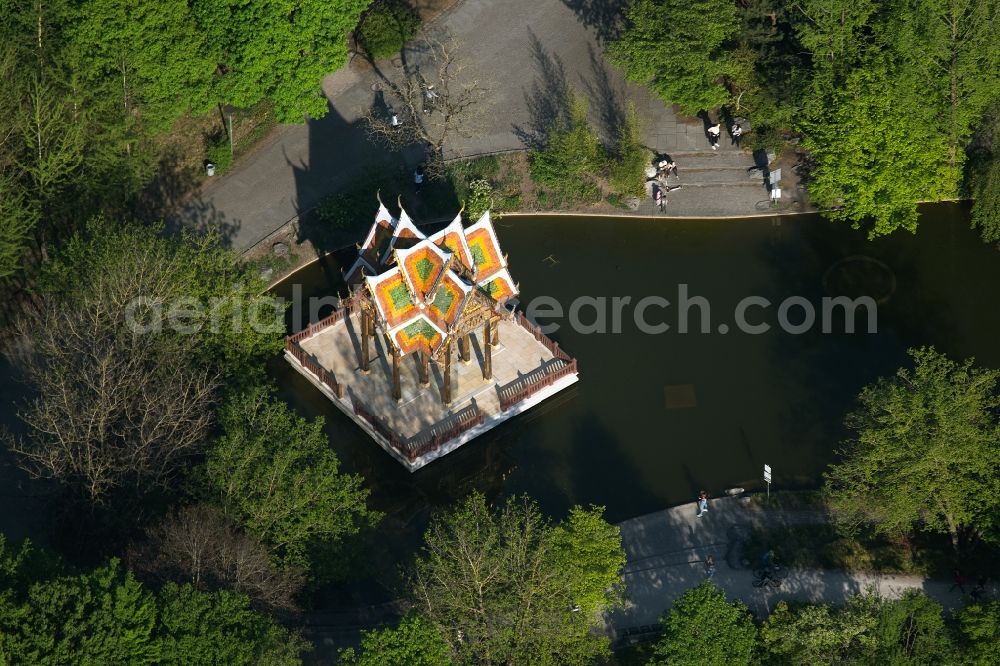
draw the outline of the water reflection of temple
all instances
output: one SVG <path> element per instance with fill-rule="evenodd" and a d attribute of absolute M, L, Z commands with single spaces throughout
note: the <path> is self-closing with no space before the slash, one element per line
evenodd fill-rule
<path fill-rule="evenodd" d="M 577 363 L 512 306 L 519 290 L 510 273 L 488 212 L 467 228 L 458 214 L 452 222 L 430 237 L 422 233 L 403 210 L 396 219 L 381 205 L 373 225 L 359 248 L 358 258 L 344 276 L 352 293 L 333 314 L 286 339 L 286 359 L 395 458 L 413 472 L 513 416 L 528 409 L 577 381 Z"/>

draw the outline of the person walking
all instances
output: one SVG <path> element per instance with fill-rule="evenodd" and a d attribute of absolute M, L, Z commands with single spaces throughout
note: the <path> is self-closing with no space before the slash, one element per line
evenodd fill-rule
<path fill-rule="evenodd" d="M 707 556 L 705 564 L 706 576 L 709 580 L 713 577 L 716 571 L 716 567 L 714 559 L 712 555 Z"/>
<path fill-rule="evenodd" d="M 953 574 L 954 576 L 953 581 L 953 585 L 949 588 L 949 592 L 953 591 L 957 588 L 964 594 L 965 592 L 964 585 L 966 581 L 966 576 L 957 568 L 955 568 Z"/>
<path fill-rule="evenodd" d="M 703 513 L 708 512 L 708 497 L 706 491 L 702 490 L 699 494 L 698 501 L 698 510 L 697 517 L 701 517 Z"/>
<path fill-rule="evenodd" d="M 424 168 L 422 164 L 415 169 L 414 176 L 415 193 L 418 194 L 420 193 L 424 180 Z"/>
<path fill-rule="evenodd" d="M 721 123 L 718 122 L 707 129 L 708 137 L 713 150 L 717 150 L 721 132 Z"/>

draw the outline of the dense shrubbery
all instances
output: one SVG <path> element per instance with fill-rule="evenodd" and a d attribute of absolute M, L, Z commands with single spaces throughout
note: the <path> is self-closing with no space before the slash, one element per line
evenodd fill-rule
<path fill-rule="evenodd" d="M 567 107 L 564 114 L 555 120 L 546 137 L 543 145 L 530 151 L 530 165 L 532 178 L 539 187 L 538 199 L 541 207 L 565 207 L 599 200 L 603 188 L 617 195 L 642 195 L 644 171 L 652 155 L 642 146 L 637 116 L 632 108 L 628 110 L 623 125 L 619 128 L 615 146 L 610 150 L 603 145 L 597 132 L 588 119 L 588 105 L 569 88 L 566 95 Z"/>
<path fill-rule="evenodd" d="M 97 569 L 75 572 L 64 567 L 49 554 L 37 552 L 26 542 L 15 552 L 9 549 L 0 535 L 0 654 L 2 662 L 59 666 L 72 663 L 193 665 L 266 663 L 281 666 L 300 664 L 299 654 L 307 647 L 305 642 L 252 609 L 246 596 L 224 592 L 201 592 L 189 585 L 166 584 L 157 594 L 141 584 L 115 560 Z"/>
<path fill-rule="evenodd" d="M 997 640 L 1000 636 L 1000 603 L 972 604 L 959 610 L 949 623 L 940 604 L 921 593 L 912 591 L 895 600 L 882 598 L 871 592 L 851 597 L 843 607 L 780 601 L 758 630 L 745 606 L 738 602 L 727 602 L 725 595 L 709 581 L 688 591 L 678 598 L 662 620 L 664 631 L 648 666 L 717 664 L 748 665 L 759 663 L 792 666 L 895 664 L 993 664 L 997 654 Z"/>
<path fill-rule="evenodd" d="M 358 42 L 370 58 L 387 58 L 399 53 L 403 47 L 415 34 L 420 24 L 420 19 L 416 12 L 403 0 L 377 0 L 363 16 L 356 34 Z"/>

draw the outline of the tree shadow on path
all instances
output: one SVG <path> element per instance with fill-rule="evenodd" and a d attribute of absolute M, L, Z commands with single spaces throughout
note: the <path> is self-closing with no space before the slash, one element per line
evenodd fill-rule
<path fill-rule="evenodd" d="M 562 2 L 576 14 L 580 22 L 595 33 L 601 43 L 607 43 L 617 38 L 620 33 L 624 18 L 624 14 L 629 2 L 625 0 L 562 0 Z"/>
<path fill-rule="evenodd" d="M 531 118 L 526 128 L 515 124 L 511 127 L 513 132 L 528 148 L 538 148 L 543 146 L 551 128 L 568 113 L 568 90 L 564 64 L 558 56 L 548 51 L 537 36 L 528 28 L 532 54 L 538 74 L 530 92 L 525 92 L 526 105 Z"/>

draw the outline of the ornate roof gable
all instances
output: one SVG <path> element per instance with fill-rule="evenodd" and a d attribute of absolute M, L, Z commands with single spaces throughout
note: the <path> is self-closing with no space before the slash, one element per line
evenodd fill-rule
<path fill-rule="evenodd" d="M 452 222 L 436 233 L 429 237 L 429 240 L 444 250 L 454 255 L 470 272 L 474 267 L 471 253 L 466 240 L 465 232 L 462 223 L 460 212 Z"/>
<path fill-rule="evenodd" d="M 428 240 L 424 240 L 408 249 L 394 251 L 397 266 L 401 269 L 415 299 L 421 307 L 432 297 L 440 280 L 451 264 L 451 255 L 442 250 Z"/>
<path fill-rule="evenodd" d="M 506 261 L 503 255 L 491 221 L 489 211 L 486 211 L 477 222 L 466 229 L 465 234 L 466 240 L 473 263 L 473 271 L 477 282 L 484 280 L 506 267 Z"/>

